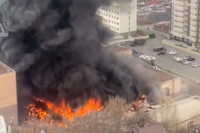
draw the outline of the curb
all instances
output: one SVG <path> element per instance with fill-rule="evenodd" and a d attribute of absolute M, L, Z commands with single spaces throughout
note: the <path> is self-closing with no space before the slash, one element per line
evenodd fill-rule
<path fill-rule="evenodd" d="M 176 42 L 169 40 L 162 40 L 162 42 L 161 40 L 162 44 L 177 48 L 180 50 L 184 51 L 188 53 L 194 54 L 198 56 L 200 56 L 200 53 L 196 51 L 193 51 L 195 50 L 186 46 L 181 46 L 177 44 L 176 43 Z"/>

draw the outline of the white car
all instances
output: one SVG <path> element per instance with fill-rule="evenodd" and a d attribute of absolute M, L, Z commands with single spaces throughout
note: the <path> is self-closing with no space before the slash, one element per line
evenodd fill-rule
<path fill-rule="evenodd" d="M 178 62 L 183 61 L 183 58 L 175 56 L 173 59 Z"/>
<path fill-rule="evenodd" d="M 192 66 L 193 68 L 200 67 L 200 64 L 198 63 L 192 63 Z"/>
<path fill-rule="evenodd" d="M 182 62 L 184 65 L 191 64 L 191 62 L 187 60 L 183 60 Z"/>
<path fill-rule="evenodd" d="M 177 52 L 172 50 L 168 52 L 170 55 L 174 55 L 178 53 Z"/>
<path fill-rule="evenodd" d="M 147 55 L 141 55 L 138 57 L 145 60 L 149 57 Z"/>
<path fill-rule="evenodd" d="M 156 58 L 152 56 L 148 56 L 147 59 L 148 61 L 153 60 L 157 59 Z"/>

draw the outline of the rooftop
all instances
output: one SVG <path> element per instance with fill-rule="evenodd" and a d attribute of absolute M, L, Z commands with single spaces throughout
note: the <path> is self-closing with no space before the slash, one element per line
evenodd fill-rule
<path fill-rule="evenodd" d="M 160 82 L 165 82 L 176 78 L 178 77 L 174 75 L 163 71 L 160 71 L 152 70 L 153 72 Z"/>
<path fill-rule="evenodd" d="M 105 48 L 112 50 L 114 52 L 121 52 L 129 50 L 130 49 L 119 45 L 108 45 L 104 47 L 107 47 Z"/>
<path fill-rule="evenodd" d="M 200 116 L 200 111 L 199 113 L 200 107 L 200 97 L 198 96 L 193 96 L 176 102 L 174 103 L 176 111 L 176 115 L 175 116 L 177 117 L 178 121 L 178 123 L 182 123 L 187 121 L 191 121 L 190 120 L 199 116 Z M 155 110 L 156 116 L 157 114 L 157 118 L 158 120 L 162 119 L 160 117 L 160 110 L 159 108 Z"/>
<path fill-rule="evenodd" d="M 141 133 L 167 133 L 165 129 L 162 125 L 153 125 L 155 126 L 147 127 L 143 128 L 138 131 Z"/>
<path fill-rule="evenodd" d="M 0 75 L 3 74 L 8 73 L 14 70 L 12 70 L 12 69 L 1 62 L 0 63 Z"/>
<path fill-rule="evenodd" d="M 146 63 L 144 66 L 147 70 L 148 71 L 153 73 L 154 78 L 158 78 L 156 79 L 162 83 L 163 82 L 164 82 L 175 79 L 176 78 L 178 77 L 176 75 L 160 70 L 162 71 L 158 71 L 154 69 L 153 70 L 151 66 L 147 66 Z"/>

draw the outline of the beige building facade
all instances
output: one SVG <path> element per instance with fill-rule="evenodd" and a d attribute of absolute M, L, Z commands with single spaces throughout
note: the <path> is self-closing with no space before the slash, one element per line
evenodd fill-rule
<path fill-rule="evenodd" d="M 176 78 L 171 79 L 167 81 L 161 82 L 160 85 L 162 89 L 165 89 L 166 95 L 171 95 L 179 93 L 181 90 L 181 78 L 180 77 L 176 77 Z"/>
<path fill-rule="evenodd" d="M 101 18 L 101 21 L 106 27 L 115 32 L 118 33 L 125 35 L 130 35 L 134 34 L 137 29 L 137 0 L 127 0 L 121 1 L 115 0 L 111 5 L 107 7 L 107 6 L 100 7 L 97 13 Z"/>
<path fill-rule="evenodd" d="M 17 97 L 16 80 L 16 75 L 15 71 L 4 64 L 0 62 L 0 115 L 3 116 L 6 122 L 6 124 L 9 124 L 10 122 L 14 124 L 18 124 L 18 119 L 17 102 Z"/>
<path fill-rule="evenodd" d="M 200 7 L 200 1 L 198 0 L 172 0 L 171 22 L 171 39 L 174 39 L 183 42 L 187 43 L 189 45 L 194 46 L 198 48 L 200 47 Z"/>

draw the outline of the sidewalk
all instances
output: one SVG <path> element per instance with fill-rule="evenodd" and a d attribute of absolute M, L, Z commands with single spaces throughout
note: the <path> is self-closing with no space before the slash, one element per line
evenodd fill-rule
<path fill-rule="evenodd" d="M 200 56 L 200 52 L 195 51 L 195 49 L 189 46 L 183 45 L 181 46 L 179 42 L 168 40 L 164 39 L 166 40 L 162 40 L 162 44 L 170 46 L 181 50 L 182 51 L 184 51 L 188 53 L 194 54 L 198 56 Z"/>
<path fill-rule="evenodd" d="M 169 34 L 165 33 L 160 31 L 154 30 L 153 25 L 145 25 L 143 26 L 138 26 L 138 29 L 148 32 L 153 32 L 161 35 L 165 37 L 169 38 Z M 149 26 L 149 31 L 148 29 Z"/>
<path fill-rule="evenodd" d="M 110 45 L 112 45 L 118 43 L 123 43 L 131 41 L 134 41 L 136 39 L 148 39 L 149 38 L 148 34 L 147 36 L 142 36 L 132 37 L 125 39 L 115 40 L 117 41 L 113 40 L 107 43 Z"/>

